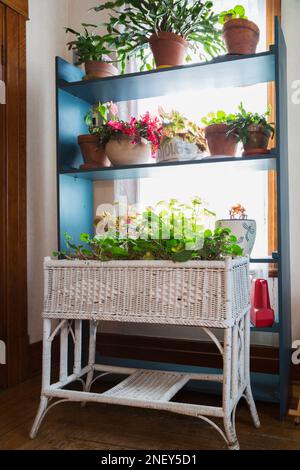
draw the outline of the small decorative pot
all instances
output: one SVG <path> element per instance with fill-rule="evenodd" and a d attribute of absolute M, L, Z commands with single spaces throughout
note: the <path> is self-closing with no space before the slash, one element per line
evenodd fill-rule
<path fill-rule="evenodd" d="M 93 79 L 109 77 L 118 75 L 118 69 L 110 63 L 109 62 L 95 61 L 87 61 L 85 64 L 86 75 L 83 80 L 89 80 Z"/>
<path fill-rule="evenodd" d="M 233 132 L 228 135 L 227 134 L 230 129 L 228 125 L 224 124 L 215 124 L 208 126 L 205 130 L 205 136 L 207 140 L 210 153 L 211 156 L 230 156 L 235 157 L 236 155 L 238 144 L 238 139 L 237 134 Z"/>
<path fill-rule="evenodd" d="M 228 54 L 235 55 L 246 55 L 255 54 L 259 40 L 260 36 L 260 31 L 257 25 L 253 22 L 246 19 L 233 19 L 226 22 L 224 26 L 222 35 L 228 51 Z"/>
<path fill-rule="evenodd" d="M 99 136 L 95 135 L 82 135 L 78 137 L 78 143 L 81 149 L 82 155 L 85 163 L 79 168 L 84 170 L 93 169 L 104 167 L 110 167 L 110 162 L 107 157 L 105 149 L 101 143 L 100 144 Z"/>
<path fill-rule="evenodd" d="M 244 151 L 243 155 L 264 154 L 269 153 L 268 147 L 269 143 L 272 133 L 269 129 L 266 129 L 264 125 L 252 125 L 247 128 L 248 133 L 247 140 L 244 146 Z"/>
<path fill-rule="evenodd" d="M 179 66 L 183 64 L 188 45 L 187 41 L 186 41 L 180 36 L 176 34 L 169 32 L 158 32 L 157 34 L 153 34 L 149 39 L 149 43 L 154 57 L 157 68 L 170 67 L 175 66 Z"/>
<path fill-rule="evenodd" d="M 157 158 L 157 162 L 176 161 L 186 161 L 200 159 L 206 156 L 205 152 L 201 152 L 197 145 L 189 142 L 179 137 L 174 137 L 174 138 L 163 141 L 158 151 Z"/>
<path fill-rule="evenodd" d="M 257 225 L 255 220 L 243 219 L 223 219 L 216 222 L 216 228 L 227 228 L 231 229 L 232 233 L 237 237 L 237 242 L 240 247 L 244 250 L 244 256 L 250 256 L 253 250 L 256 238 L 257 229 Z"/>
<path fill-rule="evenodd" d="M 131 138 L 125 136 L 117 139 L 111 139 L 107 144 L 105 148 L 107 155 L 113 166 L 144 164 L 151 162 L 152 150 L 151 143 L 145 140 L 140 143 L 133 143 Z"/>

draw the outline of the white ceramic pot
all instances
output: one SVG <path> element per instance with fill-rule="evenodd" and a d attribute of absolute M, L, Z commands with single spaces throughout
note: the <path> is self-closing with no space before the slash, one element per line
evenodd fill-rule
<path fill-rule="evenodd" d="M 255 220 L 241 219 L 224 219 L 216 222 L 216 228 L 230 228 L 232 232 L 238 239 L 237 243 L 244 251 L 245 256 L 249 255 L 250 256 L 252 252 L 255 243 L 257 230 L 257 225 Z"/>
<path fill-rule="evenodd" d="M 172 161 L 183 161 L 200 159 L 205 157 L 207 155 L 203 152 L 201 152 L 196 144 L 190 143 L 179 137 L 175 137 L 175 138 L 167 140 L 162 143 L 157 155 L 157 162 Z"/>
<path fill-rule="evenodd" d="M 152 152 L 152 148 L 150 143 L 145 140 L 140 143 L 132 143 L 132 139 L 123 137 L 119 139 L 112 139 L 107 143 L 106 148 L 106 153 L 113 166 L 131 165 L 140 164 L 145 164 L 151 162 Z"/>

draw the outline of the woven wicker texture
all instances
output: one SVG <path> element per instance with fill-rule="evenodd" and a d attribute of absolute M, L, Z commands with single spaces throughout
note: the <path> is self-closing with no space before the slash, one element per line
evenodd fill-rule
<path fill-rule="evenodd" d="M 188 380 L 188 376 L 185 374 L 173 374 L 169 372 L 158 372 L 141 370 L 131 375 L 121 383 L 104 393 L 103 396 L 118 398 L 125 398 L 134 400 L 157 401 L 165 401 L 169 400 L 185 385 Z"/>
<path fill-rule="evenodd" d="M 178 264 L 170 262 L 112 262 L 108 263 L 76 261 L 45 261 L 45 289 L 44 318 L 86 319 L 129 322 L 201 326 L 202 325 L 223 327 L 232 325 L 249 307 L 250 295 L 248 259 L 241 258 L 237 260 L 226 260 L 226 262 L 193 262 Z"/>

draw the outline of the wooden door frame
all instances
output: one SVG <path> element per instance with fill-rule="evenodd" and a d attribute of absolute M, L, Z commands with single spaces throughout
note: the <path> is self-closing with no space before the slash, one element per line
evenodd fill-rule
<path fill-rule="evenodd" d="M 6 84 L 6 105 L 0 105 L 0 133 L 2 137 L 0 147 L 0 215 L 1 219 L 0 232 L 0 332 L 1 338 L 6 344 L 6 366 L 0 365 L 0 387 L 5 388 L 21 382 L 28 377 L 28 361 L 29 343 L 27 317 L 27 223 L 26 210 L 27 203 L 26 178 L 26 21 L 28 14 L 28 1 L 23 0 L 0 1 L 1 12 L 3 16 L 4 32 L 1 42 L 3 50 L 1 57 L 3 79 Z"/>

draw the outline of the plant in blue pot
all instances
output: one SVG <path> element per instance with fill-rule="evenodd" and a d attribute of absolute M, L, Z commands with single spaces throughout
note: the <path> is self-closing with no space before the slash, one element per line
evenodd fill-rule
<path fill-rule="evenodd" d="M 239 246 L 243 249 L 244 255 L 251 256 L 254 246 L 256 240 L 257 226 L 256 221 L 249 219 L 246 213 L 246 209 L 240 204 L 237 204 L 231 208 L 229 212 L 229 219 L 223 219 L 216 221 L 216 228 L 227 228 L 231 229 L 232 233 L 237 237 L 237 242 Z"/>

